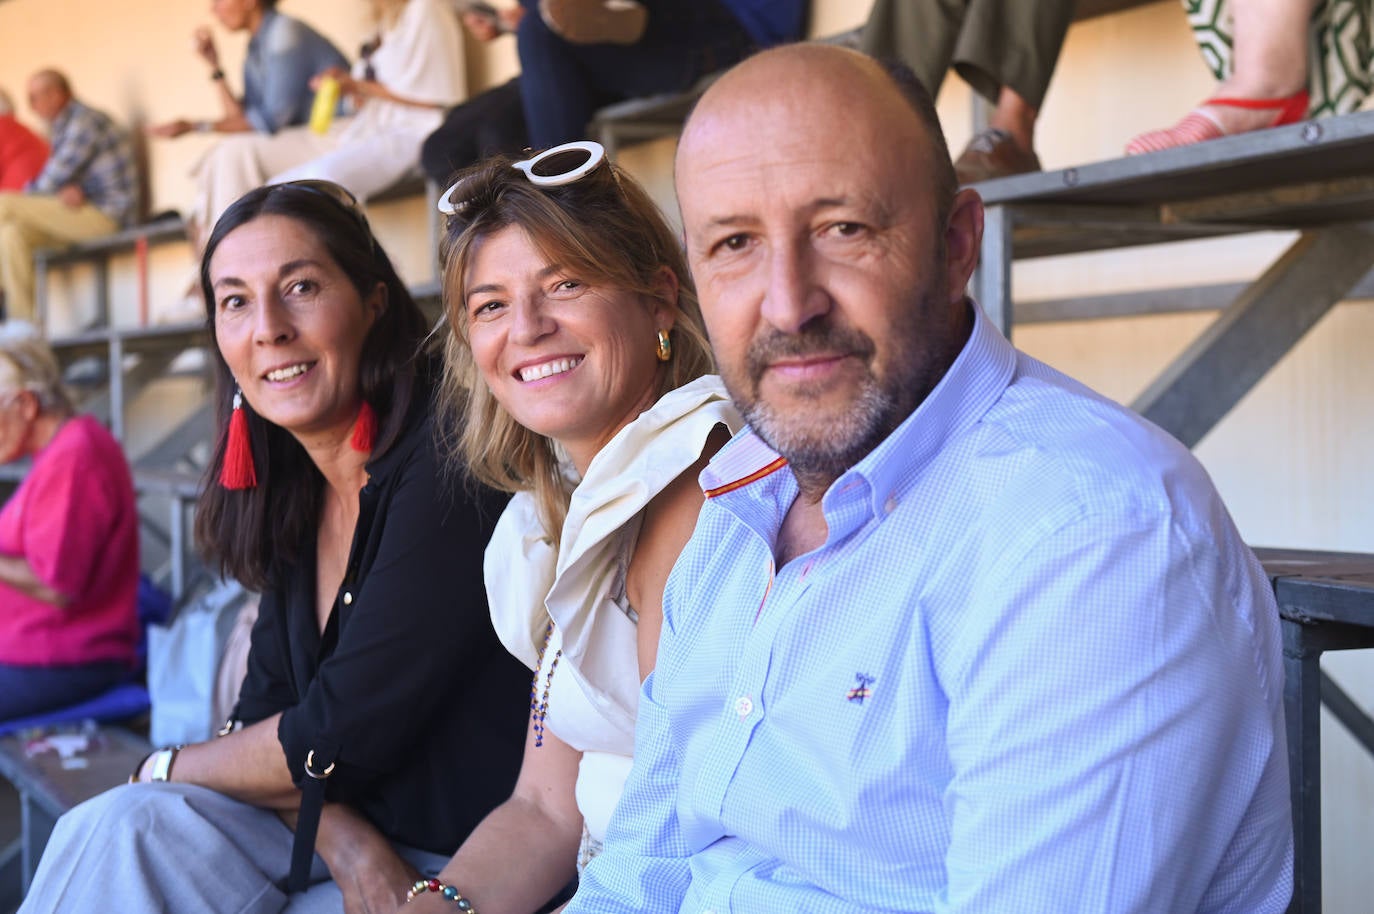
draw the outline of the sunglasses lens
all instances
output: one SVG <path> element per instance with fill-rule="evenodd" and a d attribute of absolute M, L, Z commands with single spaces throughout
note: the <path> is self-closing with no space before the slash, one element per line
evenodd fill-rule
<path fill-rule="evenodd" d="M 542 158 L 531 166 L 530 173 L 539 177 L 555 177 L 566 174 L 584 166 L 591 160 L 593 154 L 586 149 L 570 149 L 553 153 Z"/>

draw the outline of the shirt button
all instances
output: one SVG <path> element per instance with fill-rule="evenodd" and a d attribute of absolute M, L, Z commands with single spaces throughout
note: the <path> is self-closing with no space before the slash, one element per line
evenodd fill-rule
<path fill-rule="evenodd" d="M 351 592 L 345 591 L 343 595 L 343 601 L 344 605 L 348 606 L 352 604 L 353 600 L 353 596 Z"/>
<path fill-rule="evenodd" d="M 884 505 L 884 509 L 885 513 L 890 514 L 898 507 L 898 500 L 895 494 L 890 494 Z"/>
<path fill-rule="evenodd" d="M 735 701 L 734 708 L 736 713 L 742 719 L 748 717 L 752 712 L 754 706 L 750 696 L 741 696 Z"/>

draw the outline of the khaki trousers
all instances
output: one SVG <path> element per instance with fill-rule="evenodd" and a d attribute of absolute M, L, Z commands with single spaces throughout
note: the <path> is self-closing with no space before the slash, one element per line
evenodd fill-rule
<path fill-rule="evenodd" d="M 862 36 L 862 49 L 875 57 L 897 59 L 911 67 L 931 94 L 936 95 L 950 66 L 976 91 L 994 104 L 1002 86 L 1010 87 L 1036 109 L 1040 108 L 1075 8 L 1073 0 L 875 0 Z"/>
<path fill-rule="evenodd" d="M 4 294 L 7 319 L 32 321 L 35 317 L 33 252 L 40 247 L 57 247 L 115 232 L 120 227 L 116 221 L 90 203 L 72 209 L 52 195 L 0 191 L 0 289 Z"/>

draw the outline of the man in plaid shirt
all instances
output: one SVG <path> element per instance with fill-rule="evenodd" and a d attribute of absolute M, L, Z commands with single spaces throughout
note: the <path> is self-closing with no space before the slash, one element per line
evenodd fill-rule
<path fill-rule="evenodd" d="M 6 319 L 34 319 L 33 254 L 35 248 L 67 244 L 113 232 L 131 223 L 137 210 L 138 178 L 128 140 L 107 115 L 76 100 L 64 75 L 56 70 L 43 70 L 34 75 L 27 86 L 31 108 L 50 125 L 51 154 L 42 172 L 21 192 L 0 193 L 0 291 L 4 295 Z"/>

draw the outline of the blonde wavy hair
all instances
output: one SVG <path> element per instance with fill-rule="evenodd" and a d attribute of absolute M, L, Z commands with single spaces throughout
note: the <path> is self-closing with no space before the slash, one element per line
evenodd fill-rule
<path fill-rule="evenodd" d="M 647 299 L 659 297 L 661 270 L 666 266 L 678 279 L 677 301 L 673 302 L 672 355 L 657 374 L 654 398 L 713 371 L 713 360 L 682 247 L 662 213 L 641 186 L 612 163 L 606 161 L 572 184 L 544 188 L 531 183 L 508 156 L 495 156 L 460 173 L 448 198 L 458 205 L 458 213 L 449 216 L 441 245 L 444 310 L 448 326 L 438 407 L 441 433 L 453 469 L 463 468 L 478 481 L 507 492 L 532 491 L 546 532 L 557 544 L 571 493 L 552 440 L 520 425 L 494 398 L 475 364 L 468 341 L 464 289 L 477 242 L 510 226 L 522 227 L 545 258 L 565 266 L 586 283 L 630 292 Z"/>

